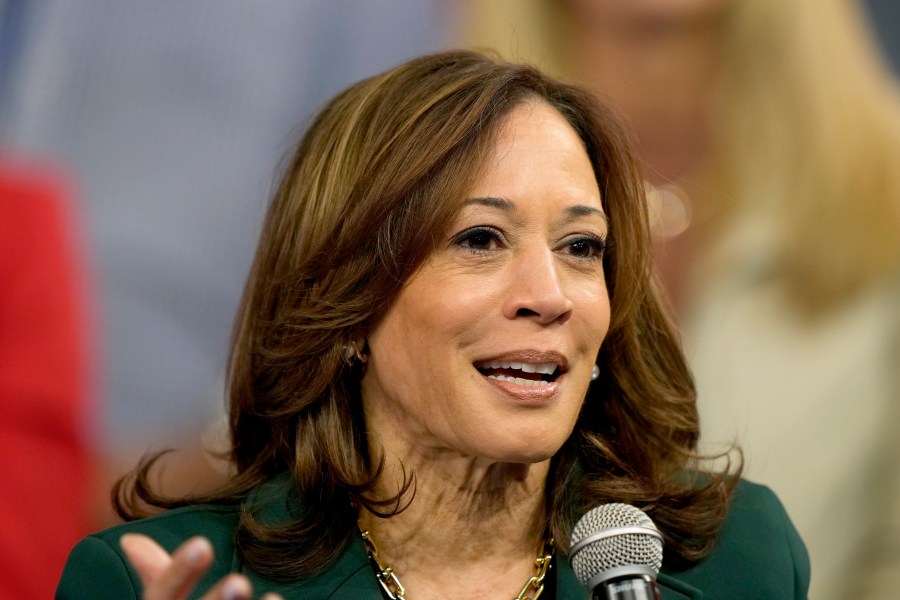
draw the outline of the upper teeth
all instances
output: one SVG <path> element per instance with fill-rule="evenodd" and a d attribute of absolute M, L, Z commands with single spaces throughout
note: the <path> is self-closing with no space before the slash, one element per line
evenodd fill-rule
<path fill-rule="evenodd" d="M 555 372 L 557 365 L 550 363 L 536 363 L 514 362 L 496 361 L 494 362 L 486 362 L 479 365 L 480 368 L 500 369 L 513 369 L 520 370 L 527 373 L 535 373 L 551 375 Z"/>

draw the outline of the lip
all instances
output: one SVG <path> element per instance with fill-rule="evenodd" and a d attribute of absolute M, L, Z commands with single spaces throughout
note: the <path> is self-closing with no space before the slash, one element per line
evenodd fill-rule
<path fill-rule="evenodd" d="M 555 351 L 523 350 L 514 350 L 474 360 L 472 365 L 489 362 L 508 362 L 549 363 L 556 364 L 563 375 L 568 369 L 568 359 L 562 354 Z"/>
<path fill-rule="evenodd" d="M 553 351 L 525 350 L 518 350 L 505 352 L 476 360 L 473 365 L 489 362 L 521 362 L 537 364 L 556 364 L 559 372 L 553 381 L 540 386 L 522 385 L 507 381 L 502 381 L 489 378 L 479 372 L 480 378 L 487 384 L 509 396 L 513 397 L 520 403 L 525 405 L 536 406 L 545 404 L 560 393 L 562 383 L 566 376 L 568 361 L 563 354 Z"/>
<path fill-rule="evenodd" d="M 524 386 L 510 382 L 491 379 L 480 374 L 481 378 L 486 384 L 498 389 L 505 394 L 514 398 L 521 404 L 535 406 L 544 405 L 559 394 L 561 389 L 560 380 L 565 375 L 562 375 L 553 382 L 540 386 Z"/>

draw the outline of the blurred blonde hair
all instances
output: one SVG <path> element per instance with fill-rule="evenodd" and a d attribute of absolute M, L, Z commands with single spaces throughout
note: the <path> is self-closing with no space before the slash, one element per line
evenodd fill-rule
<path fill-rule="evenodd" d="M 777 263 L 794 299 L 813 313 L 832 307 L 896 268 L 900 254 L 900 107 L 894 82 L 878 58 L 857 2 L 845 0 L 758 0 L 733 3 L 727 16 L 723 68 L 713 144 L 715 164 L 724 190 L 738 208 L 751 209 L 756 205 L 773 215 L 777 224 Z"/>
<path fill-rule="evenodd" d="M 900 99 L 896 85 L 873 45 L 861 8 L 856 0 L 731 0 L 721 16 L 722 45 L 710 119 L 711 138 L 705 163 L 700 170 L 703 184 L 692 189 L 707 190 L 699 200 L 714 207 L 712 213 L 728 219 L 760 214 L 775 224 L 773 253 L 776 271 L 795 306 L 807 315 L 820 315 L 897 270 L 900 259 Z M 571 79 L 562 51 L 566 36 L 564 2 L 536 1 L 473 3 L 473 12 L 463 24 L 463 38 L 476 45 L 495 44 L 500 52 L 539 64 L 548 71 Z"/>

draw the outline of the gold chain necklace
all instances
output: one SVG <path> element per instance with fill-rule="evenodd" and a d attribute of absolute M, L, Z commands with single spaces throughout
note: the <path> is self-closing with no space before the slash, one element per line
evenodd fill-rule
<path fill-rule="evenodd" d="M 400 582 L 396 574 L 390 566 L 385 565 L 379 560 L 377 547 L 368 531 L 362 531 L 361 535 L 366 547 L 371 566 L 376 576 L 378 582 L 385 595 L 391 600 L 400 600 L 406 598 L 404 586 Z M 553 553 L 553 538 L 546 538 L 541 554 L 535 560 L 534 575 L 528 579 L 518 594 L 513 600 L 538 600 L 544 589 L 544 582 L 551 565 Z M 533 595 L 526 595 L 533 592 Z"/>

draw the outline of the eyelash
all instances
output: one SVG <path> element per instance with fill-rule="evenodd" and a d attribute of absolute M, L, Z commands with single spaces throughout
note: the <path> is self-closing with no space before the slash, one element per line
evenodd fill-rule
<path fill-rule="evenodd" d="M 571 252 L 569 253 L 579 259 L 590 260 L 594 260 L 601 259 L 604 255 L 607 246 L 606 237 L 590 235 L 581 235 L 567 242 L 567 246 L 571 248 L 576 244 L 586 244 L 589 248 L 592 254 L 588 256 L 577 255 Z"/>
<path fill-rule="evenodd" d="M 491 227 L 480 226 L 465 230 L 457 235 L 452 240 L 453 244 L 467 249 L 473 253 L 479 254 L 492 251 L 494 248 L 475 247 L 472 242 L 477 236 L 488 236 L 490 239 L 479 241 L 478 246 L 494 243 L 501 247 L 503 243 L 503 236 L 501 232 Z M 578 259 L 585 260 L 597 260 L 602 258 L 607 247 L 606 238 L 602 236 L 586 235 L 580 235 L 567 241 L 565 246 L 571 249 L 575 244 L 586 244 L 591 255 L 586 256 L 569 251 L 568 254 Z"/>
<path fill-rule="evenodd" d="M 472 245 L 472 241 L 476 236 L 485 235 L 489 236 L 488 243 L 495 242 L 499 245 L 502 245 L 503 238 L 502 233 L 493 228 L 481 226 L 465 230 L 453 238 L 452 243 L 455 245 L 461 246 L 468 249 L 474 253 L 489 252 L 492 249 L 475 247 Z"/>

